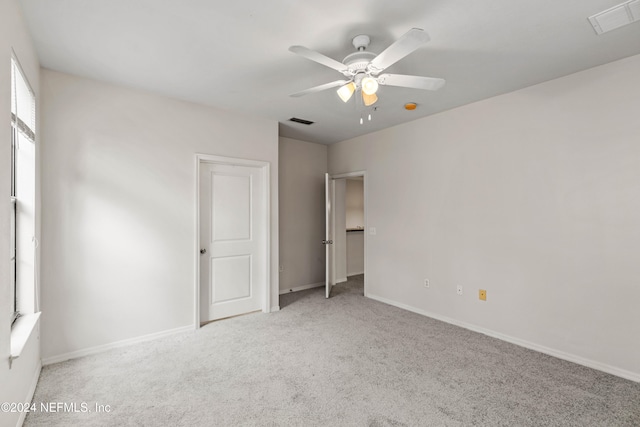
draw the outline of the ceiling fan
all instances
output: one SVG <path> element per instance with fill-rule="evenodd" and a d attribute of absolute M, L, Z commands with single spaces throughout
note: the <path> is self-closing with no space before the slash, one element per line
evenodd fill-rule
<path fill-rule="evenodd" d="M 358 35 L 352 40 L 356 51 L 344 58 L 343 62 L 339 62 L 320 53 L 301 46 L 290 46 L 290 51 L 342 73 L 346 78 L 310 88 L 290 95 L 296 97 L 340 86 L 337 92 L 340 98 L 345 102 L 349 101 L 354 92 L 360 91 L 362 95 L 362 100 L 365 106 L 372 106 L 378 99 L 376 93 L 380 85 L 394 86 L 427 90 L 437 90 L 445 84 L 445 80 L 440 78 L 381 73 L 387 68 L 414 51 L 429 41 L 430 37 L 424 30 L 417 28 L 412 28 L 381 53 L 377 54 L 365 50 L 371 41 L 368 35 Z"/>

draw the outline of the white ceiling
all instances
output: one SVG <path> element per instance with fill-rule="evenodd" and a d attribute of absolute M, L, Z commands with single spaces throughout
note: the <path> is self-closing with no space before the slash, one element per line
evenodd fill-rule
<path fill-rule="evenodd" d="M 618 0 L 484 0 L 477 1 L 413 0 L 325 0 L 314 2 L 279 0 L 214 1 L 210 0 L 20 0 L 43 67 L 145 90 L 173 97 L 279 121 L 281 136 L 328 144 L 340 141 L 640 53 L 640 22 L 597 36 L 587 17 L 622 2 Z M 354 50 L 350 39 L 363 32 L 371 37 L 370 51 L 380 52 L 412 27 L 424 28 L 431 36 L 431 42 L 389 68 L 388 72 L 446 78 L 446 87 L 436 92 L 381 86 L 372 122 L 358 123 L 362 112 L 357 110 L 353 101 L 343 104 L 333 90 L 291 99 L 289 94 L 343 77 L 337 72 L 287 51 L 290 45 L 303 45 L 340 61 Z M 288 121 L 293 116 L 316 122 L 309 127 Z M 404 111 L 403 104 L 410 101 L 419 103 L 416 111 Z"/>

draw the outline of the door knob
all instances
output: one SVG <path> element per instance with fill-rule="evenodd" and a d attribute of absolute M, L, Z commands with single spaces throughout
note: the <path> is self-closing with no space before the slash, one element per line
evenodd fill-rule
<path fill-rule="evenodd" d="M 207 251 L 206 249 L 202 248 L 201 250 L 200 248 L 200 253 L 201 255 L 206 253 Z"/>

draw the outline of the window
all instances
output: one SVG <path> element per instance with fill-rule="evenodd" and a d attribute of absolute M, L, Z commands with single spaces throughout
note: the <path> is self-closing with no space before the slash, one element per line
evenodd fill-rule
<path fill-rule="evenodd" d="M 11 324 L 22 314 L 34 312 L 35 285 L 35 253 L 34 248 L 35 232 L 35 96 L 15 57 L 11 59 L 11 193 L 10 201 L 11 207 L 10 253 L 11 263 L 11 294 L 13 302 L 13 309 L 10 315 Z"/>

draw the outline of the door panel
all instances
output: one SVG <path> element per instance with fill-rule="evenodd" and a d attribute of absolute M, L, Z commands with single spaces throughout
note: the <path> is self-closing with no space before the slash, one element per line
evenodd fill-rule
<path fill-rule="evenodd" d="M 212 199 L 212 208 L 213 232 L 212 241 L 216 241 L 250 239 L 251 223 L 251 214 L 250 210 L 251 198 L 251 187 L 250 176 L 245 176 L 223 175 L 215 172 L 212 176 L 212 194 L 216 195 Z"/>
<path fill-rule="evenodd" d="M 251 296 L 251 255 L 241 255 L 233 257 L 225 257 L 213 258 L 211 270 L 212 278 L 211 283 L 212 295 L 211 304 L 219 303 L 243 298 L 247 298 Z"/>
<path fill-rule="evenodd" d="M 333 232 L 333 209 L 332 205 L 333 201 L 333 195 L 334 183 L 327 172 L 325 175 L 325 202 L 326 206 L 325 217 L 325 241 L 324 239 L 326 260 L 325 273 L 326 277 L 325 282 L 325 290 L 326 298 L 330 297 L 331 290 L 335 281 L 334 274 L 334 261 Z"/>
<path fill-rule="evenodd" d="M 266 274 L 266 228 L 263 220 L 266 214 L 266 208 L 264 199 L 265 185 L 262 169 L 258 167 L 207 163 L 202 163 L 200 169 L 200 226 L 201 254 L 200 306 L 202 322 L 224 318 L 261 309 L 261 297 L 266 288 L 267 279 Z"/>

